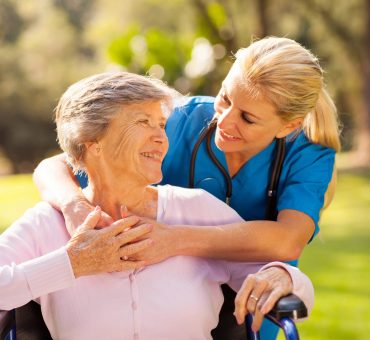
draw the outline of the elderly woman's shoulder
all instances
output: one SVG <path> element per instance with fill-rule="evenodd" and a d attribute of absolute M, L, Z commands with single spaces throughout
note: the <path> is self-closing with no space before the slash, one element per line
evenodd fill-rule
<path fill-rule="evenodd" d="M 18 219 L 7 228 L 1 236 L 3 241 L 7 239 L 12 240 L 19 238 L 23 239 L 25 243 L 30 242 L 28 243 L 34 245 L 36 244 L 40 245 L 47 244 L 50 246 L 64 244 L 68 238 L 68 234 L 65 227 L 64 219 L 61 213 L 55 209 L 49 204 L 45 202 L 41 202 L 29 209 Z"/>
<path fill-rule="evenodd" d="M 213 224 L 213 222 L 217 222 L 221 224 L 231 223 L 243 220 L 238 214 L 238 213 L 219 199 L 203 189 L 191 189 L 169 185 L 159 186 L 159 197 L 166 202 L 164 206 L 168 208 L 170 205 L 172 209 L 177 210 L 177 214 L 184 210 L 188 214 L 192 214 L 196 217 L 206 217 L 208 223 Z"/>
<path fill-rule="evenodd" d="M 41 201 L 31 208 L 27 210 L 21 218 L 25 221 L 30 223 L 33 222 L 38 226 L 45 225 L 49 226 L 51 222 L 53 223 L 64 224 L 64 220 L 63 216 L 61 212 L 54 208 L 48 203 L 44 201 Z"/>

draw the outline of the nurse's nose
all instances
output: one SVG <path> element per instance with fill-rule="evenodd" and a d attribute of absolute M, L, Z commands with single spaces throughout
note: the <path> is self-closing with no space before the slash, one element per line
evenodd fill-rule
<path fill-rule="evenodd" d="M 224 109 L 218 119 L 218 124 L 217 124 L 219 128 L 224 129 L 232 126 L 235 124 L 236 124 L 237 113 L 235 109 L 231 106 L 227 107 L 229 108 Z"/>

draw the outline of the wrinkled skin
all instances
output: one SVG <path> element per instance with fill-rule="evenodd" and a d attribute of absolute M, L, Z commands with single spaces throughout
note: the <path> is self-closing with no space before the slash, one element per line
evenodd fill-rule
<path fill-rule="evenodd" d="M 235 316 L 239 324 L 243 323 L 246 315 L 250 313 L 253 315 L 252 331 L 257 331 L 261 326 L 265 314 L 269 312 L 280 298 L 291 293 L 293 289 L 293 284 L 289 273 L 284 269 L 280 267 L 271 267 L 257 273 L 248 275 L 237 295 L 235 301 Z"/>
<path fill-rule="evenodd" d="M 130 260 L 130 255 L 134 254 L 147 248 L 152 244 L 152 240 L 144 238 L 144 235 L 148 233 L 153 227 L 149 224 L 136 225 L 140 219 L 134 216 L 118 220 L 107 227 L 103 229 L 96 229 L 97 224 L 101 216 L 101 209 L 97 207 L 87 217 L 82 225 L 75 232 L 66 247 L 75 277 L 86 275 L 90 275 L 102 272 L 111 272 L 138 269 L 145 265 L 145 261 L 138 261 Z"/>

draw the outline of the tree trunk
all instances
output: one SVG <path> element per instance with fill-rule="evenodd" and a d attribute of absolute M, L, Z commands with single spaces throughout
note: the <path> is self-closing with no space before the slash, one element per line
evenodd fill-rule
<path fill-rule="evenodd" d="M 268 0 L 256 0 L 256 4 L 259 22 L 259 38 L 262 38 L 266 36 L 270 33 L 269 25 L 267 13 L 268 4 Z"/>
<path fill-rule="evenodd" d="M 370 166 L 370 0 L 367 0 L 366 3 L 367 21 L 365 27 L 364 48 L 364 52 L 362 70 L 362 94 L 363 102 L 362 109 L 358 114 L 358 128 L 356 142 L 356 153 L 355 151 L 356 158 L 355 160 L 358 165 Z"/>

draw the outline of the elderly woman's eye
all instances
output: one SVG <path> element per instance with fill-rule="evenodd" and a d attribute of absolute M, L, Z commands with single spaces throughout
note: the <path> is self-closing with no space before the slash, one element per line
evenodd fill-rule
<path fill-rule="evenodd" d="M 140 120 L 137 122 L 143 125 L 148 125 L 149 124 L 149 120 L 147 119 L 144 119 Z"/>

